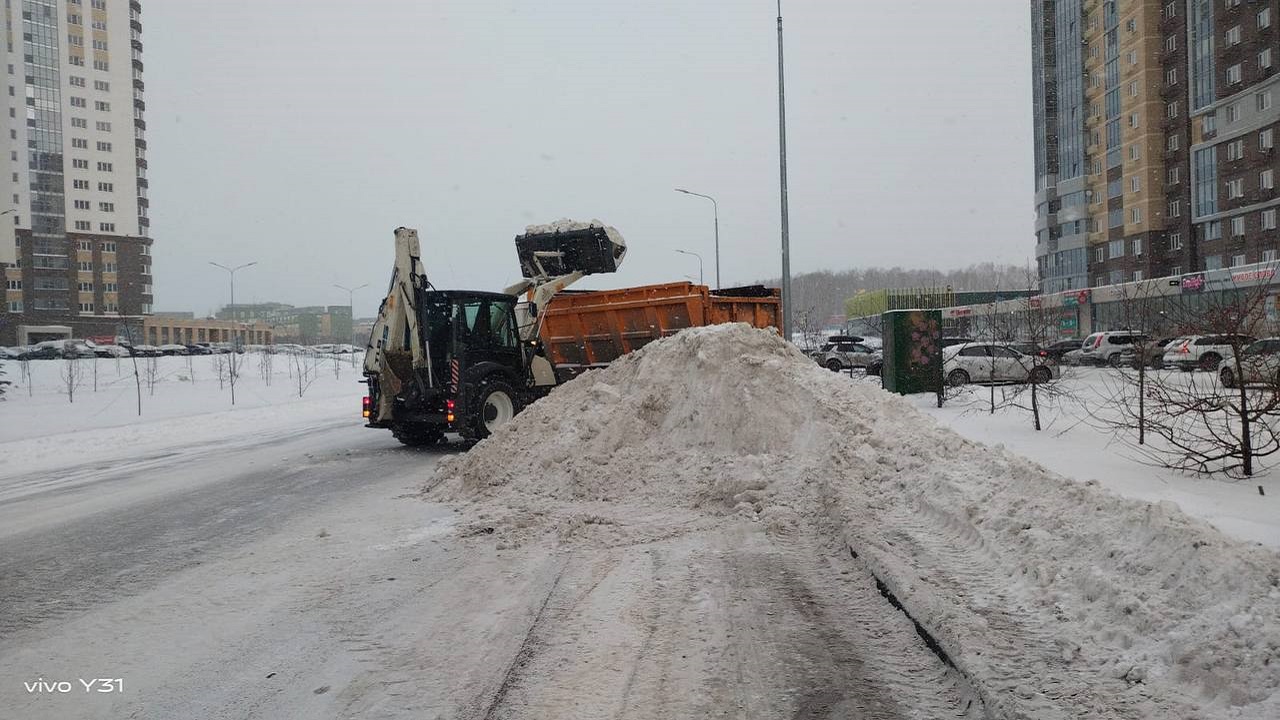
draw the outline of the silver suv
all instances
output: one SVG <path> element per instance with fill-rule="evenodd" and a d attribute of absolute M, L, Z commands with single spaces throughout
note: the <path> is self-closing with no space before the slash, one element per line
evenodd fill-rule
<path fill-rule="evenodd" d="M 1084 365 L 1091 365 L 1119 367 L 1124 361 L 1125 350 L 1132 351 L 1133 344 L 1149 342 L 1151 338 L 1143 333 L 1132 331 L 1108 331 L 1095 333 L 1086 337 L 1081 346 L 1080 362 Z"/>
<path fill-rule="evenodd" d="M 818 350 L 814 352 L 812 356 L 817 363 L 833 371 L 839 371 L 852 368 L 866 368 L 880 357 L 880 353 L 866 344 L 849 337 L 847 338 L 831 338 Z"/>
<path fill-rule="evenodd" d="M 1200 369 L 1211 372 L 1217 370 L 1225 358 L 1233 357 L 1237 348 L 1243 349 L 1255 341 L 1253 337 L 1237 334 L 1224 334 L 1204 336 L 1188 336 L 1177 339 L 1168 346 L 1164 355 L 1164 365 L 1177 367 L 1185 371 Z"/>

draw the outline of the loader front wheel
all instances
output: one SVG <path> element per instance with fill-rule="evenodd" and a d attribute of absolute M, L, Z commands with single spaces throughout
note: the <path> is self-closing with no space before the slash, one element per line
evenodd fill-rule
<path fill-rule="evenodd" d="M 520 408 L 519 399 L 513 388 L 503 380 L 489 379 L 477 385 L 474 397 L 474 402 L 469 405 L 472 415 L 463 434 L 467 439 L 478 440 L 486 438 L 494 432 L 502 425 L 511 420 Z"/>

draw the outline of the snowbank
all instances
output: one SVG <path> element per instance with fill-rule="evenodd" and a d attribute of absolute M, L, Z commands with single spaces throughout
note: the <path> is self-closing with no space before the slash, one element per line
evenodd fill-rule
<path fill-rule="evenodd" d="M 1268 549 L 1240 544 L 1172 507 L 1124 499 L 1096 487 L 1067 481 L 1018 456 L 962 439 L 897 397 L 824 371 L 770 332 L 732 325 L 686 330 L 559 388 L 467 454 L 443 462 L 430 495 L 468 504 L 512 543 L 549 530 L 598 542 L 630 542 L 734 514 L 757 520 L 779 535 L 797 532 L 842 532 L 851 550 L 937 639 L 947 653 L 983 694 L 989 709 L 1009 718 L 1215 717 L 1272 718 L 1280 716 L 1280 611 L 1280 557 Z"/>

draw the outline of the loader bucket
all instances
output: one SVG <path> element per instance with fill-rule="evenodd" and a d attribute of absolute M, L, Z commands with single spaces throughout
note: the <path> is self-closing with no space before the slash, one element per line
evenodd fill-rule
<path fill-rule="evenodd" d="M 563 275 L 580 271 L 585 275 L 616 272 L 626 252 L 625 243 L 620 235 L 604 227 L 591 226 L 586 228 L 561 230 L 547 233 L 529 233 L 515 238 L 522 273 L 525 278 L 530 278 Z"/>

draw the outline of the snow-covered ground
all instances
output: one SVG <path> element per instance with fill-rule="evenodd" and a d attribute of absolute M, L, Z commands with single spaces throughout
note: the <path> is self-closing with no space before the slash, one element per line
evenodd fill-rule
<path fill-rule="evenodd" d="M 1159 467 L 1125 440 L 1124 436 L 1094 421 L 1103 414 L 1118 384 L 1115 370 L 1096 368 L 1067 368 L 1061 387 L 1069 399 L 1045 399 L 1044 430 L 1035 431 L 1030 414 L 1023 409 L 1003 407 L 990 414 L 989 386 L 969 386 L 938 408 L 934 397 L 922 395 L 909 398 L 915 406 L 968 439 L 1011 450 L 1063 476 L 1083 482 L 1094 482 L 1123 496 L 1155 503 L 1172 502 L 1187 514 L 1207 521 L 1234 538 L 1280 548 L 1280 473 L 1270 467 L 1247 481 L 1200 476 Z M 998 406 L 1006 390 L 996 387 Z M 1203 373 L 1196 373 L 1196 380 L 1201 382 Z"/>
<path fill-rule="evenodd" d="M 358 357 L 354 368 L 349 355 L 305 359 L 281 354 L 272 357 L 269 376 L 258 355 L 242 355 L 234 407 L 226 374 L 227 355 L 154 358 L 154 383 L 148 383 L 148 360 L 139 359 L 137 380 L 132 359 L 52 360 L 4 363 L 5 378 L 13 382 L 0 406 L 0 476 L 39 472 L 76 463 L 107 462 L 147 456 L 187 442 L 218 443 L 233 437 L 254 438 L 315 423 L 330 422 L 338 415 L 358 423 L 363 388 Z M 68 394 L 68 375 L 73 379 L 73 392 Z M 139 384 L 141 388 L 141 415 L 139 411 Z"/>

